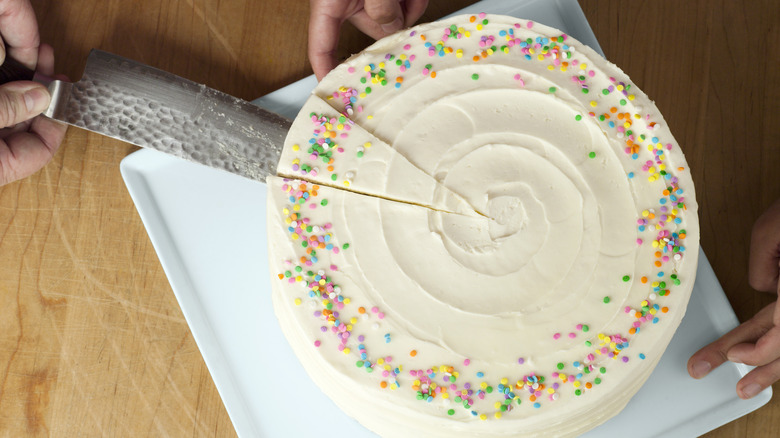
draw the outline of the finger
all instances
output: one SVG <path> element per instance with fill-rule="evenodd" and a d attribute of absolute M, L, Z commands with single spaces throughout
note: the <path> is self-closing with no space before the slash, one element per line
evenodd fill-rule
<path fill-rule="evenodd" d="M 388 35 L 377 22 L 368 16 L 366 12 L 362 10 L 349 17 L 349 21 L 360 31 L 374 39 L 380 39 Z"/>
<path fill-rule="evenodd" d="M 0 129 L 0 140 L 4 139 L 10 136 L 15 133 L 20 132 L 28 131 L 32 122 L 37 119 L 35 118 L 22 122 L 7 128 Z M 60 74 L 50 75 L 52 79 L 68 82 L 71 80 L 65 75 Z M 46 74 L 45 70 L 43 74 Z"/>
<path fill-rule="evenodd" d="M 48 107 L 50 100 L 50 96 L 46 88 L 40 84 L 29 81 L 18 81 L 5 84 L 0 87 L 0 127 L 4 128 L 15 125 L 31 118 L 39 114 Z"/>
<path fill-rule="evenodd" d="M 737 393 L 740 398 L 744 399 L 748 399 L 753 397 L 780 379 L 780 358 L 763 366 L 755 368 L 742 378 L 737 384 Z"/>
<path fill-rule="evenodd" d="M 760 311 L 752 318 L 724 335 L 720 338 L 712 343 L 704 347 L 692 355 L 688 362 L 687 367 L 689 373 L 692 377 L 697 379 L 702 378 L 708 374 L 711 370 L 719 366 L 724 362 L 728 360 L 727 353 L 732 346 L 742 343 L 756 341 L 773 327 L 772 319 L 774 307 L 774 302 Z"/>
<path fill-rule="evenodd" d="M 38 50 L 38 53 L 36 71 L 50 77 L 54 75 L 54 53 L 53 49 L 50 45 L 46 44 L 41 44 Z"/>
<path fill-rule="evenodd" d="M 28 131 L 33 119 L 31 119 L 26 121 L 19 123 L 10 127 L 0 129 L 0 140 L 8 137 L 15 133 Z"/>
<path fill-rule="evenodd" d="M 57 121 L 43 117 L 34 118 L 29 131 L 29 132 L 34 135 L 40 140 L 40 144 L 49 152 L 49 158 L 55 154 L 64 139 L 67 129 L 67 125 Z"/>
<path fill-rule="evenodd" d="M 778 200 L 765 211 L 755 223 L 752 231 L 749 260 L 749 283 L 754 289 L 768 292 L 776 290 L 778 285 L 778 276 L 780 269 L 780 200 Z"/>
<path fill-rule="evenodd" d="M 388 31 L 382 27 L 382 25 L 369 15 L 366 10 L 360 11 L 351 16 L 349 20 L 361 31 L 375 39 L 379 39 L 389 35 L 399 30 L 403 27 L 407 27 L 413 24 L 421 17 L 428 5 L 428 0 L 413 0 L 400 3 L 402 6 L 403 22 L 401 27 L 397 28 L 390 28 L 395 30 Z"/>
<path fill-rule="evenodd" d="M 330 14 L 332 11 L 328 10 L 320 2 L 311 2 L 310 18 L 308 40 L 308 54 L 314 73 L 318 80 L 321 80 L 327 73 L 338 65 L 336 55 L 339 39 L 339 34 L 343 20 L 344 19 Z"/>
<path fill-rule="evenodd" d="M 19 1 L 0 1 L 0 33 L 6 46 L 7 54 L 13 57 L 30 68 L 35 68 L 37 60 L 39 41 L 39 36 L 36 18 L 29 0 L 21 0 Z"/>
<path fill-rule="evenodd" d="M 775 303 L 775 308 L 773 316 L 773 322 L 776 327 L 780 327 L 780 282 L 778 282 L 777 287 L 777 294 L 778 298 L 776 302 Z"/>
<path fill-rule="evenodd" d="M 377 23 L 384 34 L 388 35 L 398 31 L 404 27 L 404 17 L 402 8 L 398 0 L 365 0 L 364 5 L 364 10 L 367 16 L 376 23 Z"/>
<path fill-rule="evenodd" d="M 7 147 L 0 147 L 0 186 L 31 175 L 40 169 L 51 159 L 63 140 L 66 130 L 66 125 L 49 119 L 39 117 L 33 121 L 29 132 L 19 132 L 8 137 L 5 141 Z"/>
<path fill-rule="evenodd" d="M 731 362 L 742 363 L 753 366 L 761 366 L 769 363 L 780 357 L 780 327 L 774 326 L 769 330 L 754 343 L 750 342 L 746 343 L 740 343 L 733 346 L 727 351 L 727 357 Z"/>
<path fill-rule="evenodd" d="M 404 26 L 409 27 L 413 25 L 423 14 L 427 8 L 428 4 L 428 0 L 408 0 L 403 3 L 404 15 Z"/>

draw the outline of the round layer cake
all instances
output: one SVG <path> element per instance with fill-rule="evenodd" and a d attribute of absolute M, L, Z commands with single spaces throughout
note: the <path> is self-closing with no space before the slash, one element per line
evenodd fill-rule
<path fill-rule="evenodd" d="M 622 71 L 582 44 L 550 27 L 508 16 L 461 16 L 415 27 L 383 39 L 339 66 L 319 84 L 292 125 L 275 178 L 269 178 L 268 229 L 275 310 L 286 337 L 311 378 L 343 410 L 379 435 L 405 437 L 574 436 L 594 427 L 619 412 L 650 375 L 684 315 L 694 281 L 698 250 L 698 224 L 692 179 L 684 157 L 657 108 Z"/>

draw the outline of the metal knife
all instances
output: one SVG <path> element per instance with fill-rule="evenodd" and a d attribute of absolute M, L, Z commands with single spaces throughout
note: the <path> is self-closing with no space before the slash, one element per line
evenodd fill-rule
<path fill-rule="evenodd" d="M 35 80 L 47 84 L 53 100 L 44 115 L 50 118 L 139 146 L 152 149 L 263 182 L 266 176 L 275 174 L 284 141 L 291 124 L 289 119 L 270 112 L 248 102 L 161 70 L 106 52 L 93 49 L 88 57 L 83 77 L 77 82 L 73 83 L 41 77 L 9 57 L 0 68 L 0 82 L 4 83 L 14 80 Z"/>

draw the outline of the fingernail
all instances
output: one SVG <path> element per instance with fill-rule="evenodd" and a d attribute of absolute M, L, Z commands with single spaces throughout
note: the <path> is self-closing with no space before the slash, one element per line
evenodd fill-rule
<path fill-rule="evenodd" d="M 727 358 L 730 362 L 740 364 L 744 363 L 736 356 L 731 354 L 727 354 Z"/>
<path fill-rule="evenodd" d="M 27 110 L 30 113 L 39 113 L 43 111 L 48 107 L 49 103 L 49 95 L 40 88 L 34 88 L 29 90 L 24 93 L 24 99 Z"/>
<path fill-rule="evenodd" d="M 399 30 L 403 27 L 403 22 L 401 18 L 397 17 L 394 21 L 386 24 L 382 24 L 381 27 L 384 32 L 388 34 L 393 33 Z"/>
<path fill-rule="evenodd" d="M 701 378 L 707 375 L 711 368 L 711 363 L 704 361 L 700 361 L 693 364 L 692 369 L 692 376 L 697 379 Z"/>
<path fill-rule="evenodd" d="M 747 398 L 751 398 L 758 394 L 758 393 L 762 391 L 762 387 L 758 384 L 754 383 L 744 386 L 742 392 L 746 399 Z"/>

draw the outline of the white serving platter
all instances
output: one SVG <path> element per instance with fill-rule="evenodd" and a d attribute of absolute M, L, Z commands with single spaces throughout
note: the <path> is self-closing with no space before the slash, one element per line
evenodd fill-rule
<path fill-rule="evenodd" d="M 121 164 L 122 175 L 236 430 L 241 437 L 348 436 L 359 438 L 375 436 L 342 412 L 311 382 L 284 339 L 272 309 L 266 244 L 265 185 L 148 150 L 141 150 L 126 157 Z M 650 379 L 619 415 L 583 436 L 590 437 L 624 437 L 629 430 L 632 437 L 695 437 L 759 408 L 771 399 L 771 387 L 749 401 L 736 397 L 735 383 L 751 369 L 745 365 L 726 363 L 698 382 L 686 373 L 686 361 L 692 353 L 739 324 L 706 257 L 702 251 L 693 294 L 684 320 Z M 538 0 L 524 1 L 498 0 L 480 2 L 462 11 L 500 13 L 531 19 L 561 29 L 600 52 L 600 48 L 576 0 Z M 259 99 L 255 103 L 289 117 L 295 115 L 317 82 L 311 76 Z M 638 426 L 647 424 L 648 417 L 653 419 L 652 427 Z"/>

